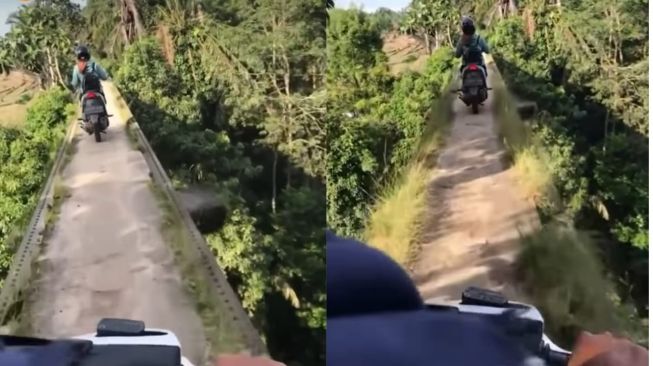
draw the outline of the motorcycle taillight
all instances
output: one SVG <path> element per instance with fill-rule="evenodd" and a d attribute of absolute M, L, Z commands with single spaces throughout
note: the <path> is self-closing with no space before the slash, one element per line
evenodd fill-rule
<path fill-rule="evenodd" d="M 471 71 L 475 71 L 479 69 L 478 68 L 476 64 L 472 64 L 469 66 L 469 70 Z"/>
<path fill-rule="evenodd" d="M 88 92 L 86 95 L 86 98 L 89 99 L 94 99 L 96 98 L 96 94 L 92 92 Z"/>

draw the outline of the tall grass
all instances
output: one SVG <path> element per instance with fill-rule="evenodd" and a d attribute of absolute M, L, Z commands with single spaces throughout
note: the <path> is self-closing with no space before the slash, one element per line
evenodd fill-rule
<path fill-rule="evenodd" d="M 427 204 L 426 199 L 427 187 L 431 172 L 431 165 L 437 157 L 437 153 L 443 144 L 449 127 L 452 114 L 452 96 L 444 89 L 442 95 L 433 102 L 427 117 L 427 122 L 423 136 L 419 144 L 416 148 L 415 156 L 411 163 L 402 170 L 396 173 L 395 177 L 384 187 L 372 207 L 364 233 L 364 238 L 368 244 L 381 250 L 403 265 L 409 264 L 414 255 L 422 225 L 421 220 L 424 216 Z"/>
<path fill-rule="evenodd" d="M 520 117 L 516 104 L 493 61 L 487 64 L 494 71 L 492 75 L 492 82 L 494 101 L 494 116 L 497 121 L 499 136 L 508 153 L 509 161 L 513 166 L 519 186 L 524 195 L 534 200 L 538 207 L 555 210 L 560 204 L 560 197 L 555 187 L 553 177 L 553 173 L 549 163 L 551 159 L 538 141 L 536 136 L 532 134 L 530 128 Z"/>
<path fill-rule="evenodd" d="M 565 347 L 570 347 L 581 330 L 596 332 L 610 331 L 614 333 L 625 335 L 638 342 L 647 343 L 647 327 L 638 319 L 635 309 L 629 304 L 620 303 L 613 284 L 607 277 L 592 237 L 589 233 L 578 231 L 572 228 L 555 224 L 544 225 L 539 232 L 523 237 L 523 248 L 517 259 L 517 272 L 524 288 L 532 301 L 542 313 L 546 321 L 546 331 L 556 342 Z"/>
<path fill-rule="evenodd" d="M 367 243 L 381 250 L 401 264 L 408 264 L 414 252 L 415 236 L 420 230 L 420 219 L 426 207 L 425 195 L 429 171 L 421 164 L 413 164 L 406 169 L 404 174 L 400 175 L 384 190 L 371 211 L 369 222 L 364 234 Z"/>

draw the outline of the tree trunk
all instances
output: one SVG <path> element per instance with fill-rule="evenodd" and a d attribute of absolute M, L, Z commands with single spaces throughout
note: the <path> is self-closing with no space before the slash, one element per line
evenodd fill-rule
<path fill-rule="evenodd" d="M 508 8 L 509 14 L 514 15 L 518 13 L 518 9 L 517 7 L 516 0 L 509 0 L 508 3 Z M 560 0 L 558 0 L 559 3 Z"/>
<path fill-rule="evenodd" d="M 195 69 L 195 64 L 193 56 L 191 51 L 190 48 L 187 50 L 187 54 L 189 59 L 189 65 L 191 69 L 191 75 L 193 78 L 195 88 L 198 88 L 198 78 Z M 175 62 L 173 60 L 171 64 Z"/>
<path fill-rule="evenodd" d="M 138 38 L 142 37 L 145 33 L 145 32 L 139 12 L 134 0 L 125 0 L 133 16 L 134 25 L 135 27 L 136 35 Z"/>
<path fill-rule="evenodd" d="M 287 189 L 291 187 L 292 171 L 292 165 L 289 157 L 287 157 L 286 160 L 286 171 L 287 175 L 286 188 Z M 291 134 L 287 133 L 288 138 L 287 139 L 288 142 L 290 139 L 290 135 Z"/>
<path fill-rule="evenodd" d="M 431 47 L 430 38 L 427 32 L 424 32 L 424 38 L 426 46 L 428 56 L 429 55 L 431 54 Z"/>
<path fill-rule="evenodd" d="M 48 67 L 50 85 L 52 85 L 56 84 L 57 80 L 56 79 L 56 75 L 54 71 L 51 52 L 49 47 L 46 47 L 45 52 L 46 50 L 47 62 L 47 69 Z"/>
<path fill-rule="evenodd" d="M 388 165 L 387 162 L 387 137 L 385 137 L 384 140 L 384 144 L 383 161 L 384 165 L 383 170 L 385 173 L 387 170 Z"/>
<path fill-rule="evenodd" d="M 278 156 L 278 152 L 276 148 L 274 148 L 274 156 L 272 170 L 272 195 L 271 204 L 272 212 L 276 214 L 276 205 L 277 183 L 277 174 Z"/>
<path fill-rule="evenodd" d="M 606 112 L 604 123 L 604 135 L 603 148 L 603 153 L 607 152 L 606 151 L 606 148 L 608 132 L 608 126 L 609 122 L 610 112 L 608 109 Z"/>
<path fill-rule="evenodd" d="M 284 126 L 286 129 L 286 143 L 288 147 L 292 146 L 292 140 L 293 138 L 289 124 L 290 124 L 291 108 L 292 108 L 290 100 L 291 96 L 291 83 L 290 78 L 291 76 L 290 63 L 286 53 L 285 52 L 286 50 L 282 48 L 283 52 L 281 55 L 284 65 L 284 89 L 286 96 L 283 109 L 284 115 Z M 286 160 L 288 161 L 287 168 L 287 188 L 291 187 L 291 173 L 292 167 L 290 159 L 290 153 L 289 156 Z"/>
<path fill-rule="evenodd" d="M 516 2 L 516 0 L 502 0 L 499 5 L 500 13 L 502 19 L 505 18 L 510 15 L 514 15 L 518 13 L 518 8 Z"/>
<path fill-rule="evenodd" d="M 68 88 L 62 75 L 61 76 L 60 66 L 59 68 L 58 58 L 56 54 L 55 53 L 54 60 L 54 64 L 56 73 L 60 83 L 64 88 Z"/>
<path fill-rule="evenodd" d="M 122 34 L 123 38 L 125 44 L 129 44 L 130 42 L 129 35 L 127 31 L 127 28 L 123 25 L 121 25 L 120 28 L 120 33 Z"/>
<path fill-rule="evenodd" d="M 141 38 L 145 33 L 143 25 L 136 4 L 134 0 L 120 0 L 121 18 L 121 23 L 124 35 L 127 43 L 131 43 L 135 40 Z"/>

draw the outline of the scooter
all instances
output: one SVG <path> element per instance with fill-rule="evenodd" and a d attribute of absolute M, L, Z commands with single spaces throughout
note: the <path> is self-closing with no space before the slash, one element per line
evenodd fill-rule
<path fill-rule="evenodd" d="M 426 301 L 428 309 L 434 311 L 457 311 L 461 317 L 473 316 L 483 321 L 489 321 L 500 327 L 502 331 L 519 344 L 530 354 L 544 361 L 547 366 L 566 366 L 572 353 L 558 346 L 544 333 L 544 320 L 540 312 L 534 306 L 522 303 L 509 301 L 501 293 L 475 287 L 470 287 L 463 291 L 460 303 L 453 305 L 443 305 L 430 301 Z"/>
<path fill-rule="evenodd" d="M 482 67 L 474 63 L 471 63 L 463 68 L 462 73 L 462 88 L 452 91 L 452 93 L 459 93 L 459 98 L 468 106 L 472 105 L 472 112 L 477 115 L 479 111 L 479 105 L 483 105 L 483 103 L 488 97 L 488 91 L 493 89 L 487 87 L 486 76 Z"/>
<path fill-rule="evenodd" d="M 101 134 L 105 133 L 109 125 L 109 119 L 112 115 L 107 114 L 104 98 L 101 94 L 93 91 L 87 91 L 83 96 L 82 112 L 83 118 L 78 118 L 81 123 L 81 127 L 89 134 L 93 134 L 96 142 L 101 142 Z"/>
<path fill-rule="evenodd" d="M 195 366 L 181 354 L 181 343 L 172 331 L 162 329 L 146 328 L 144 322 L 134 320 L 105 318 L 98 323 L 96 332 L 61 340 L 49 340 L 36 338 L 9 336 L 0 336 L 0 345 L 4 346 L 0 355 L 0 362 L 7 352 L 20 352 L 30 358 L 25 365 L 41 365 L 42 359 L 47 359 L 48 365 L 55 366 L 73 365 L 86 366 Z M 45 347 L 49 347 L 47 353 Z"/>

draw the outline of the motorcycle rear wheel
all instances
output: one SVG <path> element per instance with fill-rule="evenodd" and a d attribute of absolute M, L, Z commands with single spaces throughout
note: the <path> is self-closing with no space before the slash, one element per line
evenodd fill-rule
<path fill-rule="evenodd" d="M 100 141 L 101 143 L 101 131 L 99 127 L 100 126 L 96 126 L 98 125 L 94 126 L 94 133 L 95 141 L 99 143 Z"/>

